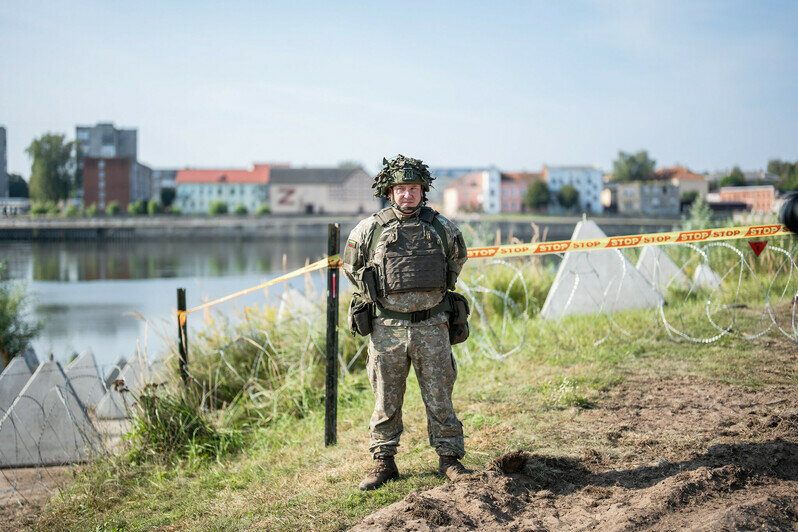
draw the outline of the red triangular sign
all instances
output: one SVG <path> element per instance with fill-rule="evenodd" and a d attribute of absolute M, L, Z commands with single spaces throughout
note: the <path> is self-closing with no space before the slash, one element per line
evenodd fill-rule
<path fill-rule="evenodd" d="M 749 241 L 749 244 L 754 252 L 756 257 L 758 257 L 765 248 L 767 244 L 767 241 Z"/>

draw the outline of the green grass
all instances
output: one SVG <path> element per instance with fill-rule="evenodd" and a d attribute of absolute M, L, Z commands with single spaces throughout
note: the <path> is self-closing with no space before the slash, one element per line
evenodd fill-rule
<path fill-rule="evenodd" d="M 145 530 L 154 528 L 200 530 L 297 529 L 341 530 L 375 510 L 399 500 L 412 491 L 428 489 L 444 483 L 434 472 L 438 461 L 427 440 L 425 414 L 414 374 L 409 377 L 404 410 L 405 431 L 397 461 L 403 477 L 374 492 L 361 493 L 356 486 L 370 467 L 367 430 L 373 399 L 363 366 L 363 352 L 339 385 L 338 446 L 324 447 L 323 356 L 314 342 L 324 344 L 320 323 L 307 330 L 278 323 L 271 309 L 248 309 L 242 327 L 216 320 L 193 342 L 192 370 L 203 393 L 182 395 L 178 388 L 151 404 L 152 415 L 139 421 L 124 453 L 76 469 L 75 484 L 54 497 L 36 527 L 43 529 Z M 546 324 L 523 307 L 519 314 L 505 312 L 503 304 L 483 300 L 485 322 L 501 334 L 500 341 L 485 331 L 481 321 L 472 316 L 472 339 L 454 348 L 460 367 L 453 402 L 466 432 L 466 466 L 480 470 L 501 453 L 520 448 L 557 456 L 580 453 L 601 444 L 594 433 L 561 430 L 563 422 L 576 419 L 626 378 L 692 376 L 747 388 L 798 384 L 795 364 L 776 363 L 795 349 L 795 343 L 775 331 L 752 341 L 735 332 L 707 345 L 671 340 L 662 328 L 657 311 L 640 311 L 617 314 L 611 323 L 606 317 L 578 316 Z M 702 321 L 707 306 L 701 297 L 684 297 L 678 310 L 695 334 L 713 335 L 714 327 Z M 470 282 L 485 274 L 484 282 L 520 305 L 524 296 L 514 286 L 515 275 L 506 269 L 493 273 L 469 272 Z M 340 334 L 344 362 L 351 361 L 364 340 L 352 338 L 342 327 Z M 491 342 L 519 348 L 504 360 L 493 360 L 483 355 Z M 754 305 L 758 288 L 748 281 L 738 291 Z M 526 270 L 520 276 L 545 286 L 547 281 Z M 740 322 L 756 309 L 734 309 Z M 237 370 L 235 374 L 220 363 L 223 359 Z"/>

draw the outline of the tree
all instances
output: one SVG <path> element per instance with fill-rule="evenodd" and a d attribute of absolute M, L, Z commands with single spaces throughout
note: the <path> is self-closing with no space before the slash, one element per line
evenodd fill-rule
<path fill-rule="evenodd" d="M 619 150 L 618 159 L 613 163 L 614 171 L 613 180 L 617 182 L 623 182 L 651 180 L 655 178 L 655 160 L 649 158 L 647 151 L 643 150 L 635 154 L 628 154 Z"/>
<path fill-rule="evenodd" d="M 787 191 L 798 190 L 798 160 L 796 163 L 792 163 L 776 159 L 768 162 L 767 168 L 768 172 L 778 175 L 780 178 L 777 188 L 782 191 Z"/>
<path fill-rule="evenodd" d="M 730 173 L 725 176 L 720 180 L 718 185 L 719 187 L 736 186 L 744 186 L 746 183 L 744 175 L 738 166 L 735 166 Z"/>
<path fill-rule="evenodd" d="M 683 205 L 691 205 L 695 201 L 699 194 L 697 191 L 686 191 L 681 194 L 680 199 L 680 203 Z"/>
<path fill-rule="evenodd" d="M 0 285 L 0 359 L 5 367 L 11 361 L 12 357 L 20 353 L 39 332 L 41 325 L 37 323 L 30 323 L 24 319 L 27 299 L 24 285 L 4 280 Z M 2 278 L 6 267 L 4 263 L 0 263 L 0 278 Z"/>
<path fill-rule="evenodd" d="M 212 216 L 216 216 L 220 215 L 227 214 L 228 210 L 228 207 L 226 203 L 220 200 L 216 200 L 211 202 L 209 206 L 209 214 Z"/>
<path fill-rule="evenodd" d="M 162 188 L 160 192 L 160 197 L 162 205 L 166 207 L 170 207 L 173 203 L 176 196 L 176 192 L 174 188 Z"/>
<path fill-rule="evenodd" d="M 75 162 L 74 152 L 75 142 L 66 142 L 64 134 L 56 134 L 48 133 L 33 141 L 25 151 L 32 160 L 31 176 L 29 185 L 30 197 L 36 201 L 59 201 L 65 199 L 69 196 L 70 186 L 74 178 Z"/>
<path fill-rule="evenodd" d="M 533 181 L 528 188 L 524 200 L 524 204 L 531 209 L 539 209 L 547 205 L 550 200 L 550 192 L 546 183 L 542 181 Z"/>
<path fill-rule="evenodd" d="M 257 215 L 266 215 L 270 214 L 270 206 L 267 204 L 263 204 L 258 207 L 258 208 L 256 212 Z"/>
<path fill-rule="evenodd" d="M 247 215 L 248 211 L 246 207 L 242 204 L 239 204 L 234 208 L 233 213 L 236 215 L 242 216 L 243 215 Z"/>
<path fill-rule="evenodd" d="M 9 174 L 9 197 L 28 198 L 29 196 L 29 189 L 28 184 L 20 175 L 16 174 Z"/>
<path fill-rule="evenodd" d="M 579 193 L 576 188 L 571 185 L 564 185 L 560 190 L 557 197 L 560 204 L 566 209 L 570 209 L 577 205 L 579 198 Z"/>

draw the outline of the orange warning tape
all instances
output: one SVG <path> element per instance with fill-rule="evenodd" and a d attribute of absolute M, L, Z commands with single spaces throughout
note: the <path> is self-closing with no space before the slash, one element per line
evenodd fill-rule
<path fill-rule="evenodd" d="M 498 246 L 468 249 L 468 258 L 489 258 L 498 256 L 505 257 L 551 254 L 578 251 L 605 249 L 631 248 L 652 245 L 663 245 L 681 243 L 709 242 L 745 238 L 765 237 L 792 234 L 784 225 L 777 224 L 773 225 L 748 226 L 690 231 L 681 231 L 643 234 L 580 240 L 574 241 L 570 240 Z"/>

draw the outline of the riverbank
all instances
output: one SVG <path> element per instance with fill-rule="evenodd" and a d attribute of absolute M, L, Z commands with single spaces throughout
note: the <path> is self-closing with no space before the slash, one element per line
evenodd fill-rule
<path fill-rule="evenodd" d="M 46 240 L 50 241 L 140 239 L 152 240 L 193 239 L 231 239 L 244 240 L 267 239 L 301 239 L 326 236 L 329 223 L 341 223 L 341 235 L 346 236 L 361 218 L 356 216 L 232 216 L 132 216 L 84 218 L 42 218 L 20 217 L 0 219 L 0 241 L 19 240 Z M 533 237 L 537 228 L 540 240 L 560 240 L 569 238 L 581 216 L 561 217 L 522 215 L 470 215 L 457 216 L 454 220 L 460 224 L 486 226 L 487 231 L 500 231 L 504 238 L 511 236 L 526 241 Z M 631 218 L 602 216 L 593 218 L 608 236 L 614 236 L 647 232 L 669 231 L 681 224 L 681 219 Z"/>

